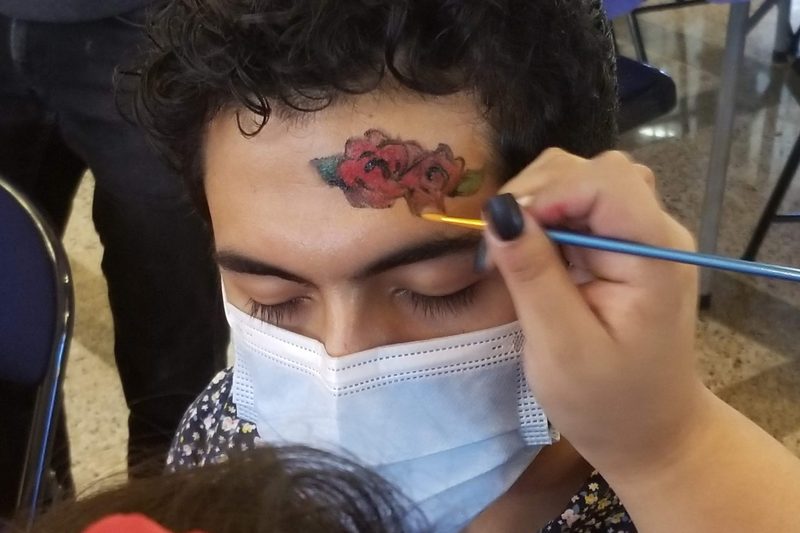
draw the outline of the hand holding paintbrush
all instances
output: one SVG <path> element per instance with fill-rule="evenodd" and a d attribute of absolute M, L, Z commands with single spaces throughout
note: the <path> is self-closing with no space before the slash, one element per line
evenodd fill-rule
<path fill-rule="evenodd" d="M 796 492 L 800 483 L 800 463 L 767 434 L 706 390 L 695 371 L 694 339 L 696 319 L 697 270 L 684 264 L 570 244 L 558 251 L 543 227 L 572 228 L 586 235 L 599 235 L 628 243 L 647 243 L 651 247 L 690 254 L 695 246 L 690 233 L 664 211 L 656 196 L 650 171 L 617 153 L 607 153 L 589 161 L 558 150 L 549 150 L 500 190 L 508 194 L 491 198 L 484 211 L 488 252 L 508 287 L 526 337 L 525 366 L 529 384 L 553 423 L 586 459 L 604 475 L 625 504 L 640 531 L 736 531 L 741 524 L 756 524 L 758 531 L 786 530 L 783 518 L 753 513 L 770 507 L 777 496 Z M 586 283 L 574 284 L 563 260 L 591 275 Z M 769 471 L 769 483 L 748 483 Z M 748 501 L 746 506 L 730 505 L 733 497 Z M 523 209 L 514 197 L 531 197 Z"/>

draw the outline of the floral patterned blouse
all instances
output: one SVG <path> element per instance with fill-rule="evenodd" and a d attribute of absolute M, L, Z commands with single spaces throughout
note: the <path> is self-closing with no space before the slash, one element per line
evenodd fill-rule
<path fill-rule="evenodd" d="M 172 471 L 224 461 L 231 450 L 245 451 L 265 443 L 258 435 L 255 424 L 237 417 L 237 411 L 231 395 L 233 376 L 232 370 L 228 369 L 218 374 L 189 408 L 184 416 L 167 458 L 167 469 Z M 568 532 L 573 533 L 636 533 L 636 528 L 614 492 L 598 473 L 594 472 L 579 492 L 572 497 L 568 508 L 543 528 L 540 533 Z"/>

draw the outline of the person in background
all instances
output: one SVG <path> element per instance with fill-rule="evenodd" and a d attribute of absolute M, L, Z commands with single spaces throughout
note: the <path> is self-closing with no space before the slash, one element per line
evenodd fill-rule
<path fill-rule="evenodd" d="M 231 456 L 230 460 L 205 468 L 131 480 L 121 485 L 79 499 L 60 502 L 37 519 L 29 533 L 261 533 L 423 533 L 428 529 L 423 519 L 397 490 L 377 475 L 349 460 L 314 449 L 300 446 L 264 448 Z"/>
<path fill-rule="evenodd" d="M 0 0 L 0 174 L 38 203 L 60 235 L 64 232 L 77 182 L 88 166 L 96 179 L 92 217 L 104 249 L 102 264 L 114 322 L 115 356 L 130 413 L 128 458 L 131 467 L 148 458 L 153 465 L 161 462 L 183 410 L 224 363 L 227 335 L 219 294 L 218 272 L 211 258 L 210 231 L 191 206 L 179 177 L 165 167 L 148 145 L 140 130 L 123 119 L 116 106 L 113 86 L 114 70 L 137 52 L 146 37 L 142 31 L 146 10 L 153 7 L 151 0 Z M 0 382 L 0 515 L 8 513 L 14 504 L 33 403 L 33 391 Z M 63 416 L 53 458 L 62 485 L 70 486 Z"/>

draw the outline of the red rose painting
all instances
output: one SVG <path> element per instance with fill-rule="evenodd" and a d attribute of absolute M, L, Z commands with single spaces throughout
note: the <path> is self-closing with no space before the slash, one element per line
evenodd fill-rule
<path fill-rule="evenodd" d="M 444 213 L 444 198 L 474 194 L 481 186 L 483 175 L 480 171 L 466 170 L 464 158 L 455 157 L 449 146 L 441 144 L 433 151 L 425 150 L 416 142 L 391 139 L 379 130 L 370 129 L 361 137 L 353 137 L 346 142 L 344 154 L 315 159 L 311 162 L 326 182 L 341 189 L 352 206 L 360 208 L 389 208 L 401 197 L 406 200 L 411 211 L 418 216 L 428 207 Z"/>

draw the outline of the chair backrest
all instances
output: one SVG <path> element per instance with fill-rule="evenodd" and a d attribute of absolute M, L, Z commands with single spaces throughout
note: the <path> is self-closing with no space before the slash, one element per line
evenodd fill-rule
<path fill-rule="evenodd" d="M 620 132 L 629 130 L 669 112 L 677 103 L 677 92 L 675 84 L 668 74 L 647 64 L 613 53 L 608 59 L 616 76 L 616 86 L 619 102 L 617 125 Z M 598 26 L 616 46 L 609 16 L 619 15 L 623 11 L 633 9 L 644 0 L 590 0 L 589 5 L 595 16 Z"/>
<path fill-rule="evenodd" d="M 623 132 L 632 129 L 669 112 L 677 103 L 677 92 L 675 84 L 669 75 L 656 68 L 626 57 L 617 56 L 617 73 L 620 107 L 618 120 L 619 130 Z"/>
<path fill-rule="evenodd" d="M 24 197 L 0 178 L 0 380 L 27 385 L 38 385 L 43 381 L 51 358 L 58 333 L 59 305 L 57 261 L 57 252 L 52 233 L 40 215 Z"/>
<path fill-rule="evenodd" d="M 38 387 L 18 499 L 18 511 L 25 513 L 29 525 L 40 505 L 54 435 L 53 424 L 59 413 L 61 388 L 74 318 L 74 307 L 71 275 L 65 252 L 59 240 L 43 218 L 28 200 L 0 177 L 0 381 Z"/>

